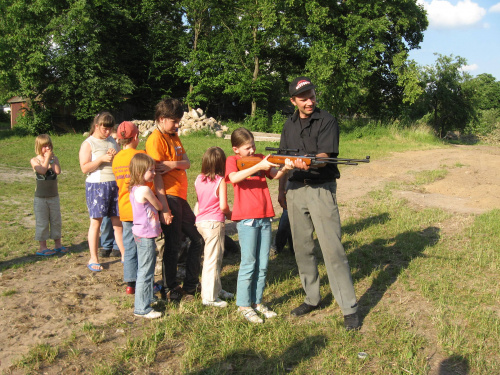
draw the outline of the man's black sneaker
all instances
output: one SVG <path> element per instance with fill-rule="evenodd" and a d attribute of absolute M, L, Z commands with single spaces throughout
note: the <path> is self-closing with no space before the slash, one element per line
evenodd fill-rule
<path fill-rule="evenodd" d="M 320 307 L 319 306 L 319 305 L 314 306 L 306 303 L 302 303 L 300 306 L 292 310 L 291 313 L 292 316 L 299 317 L 309 313 L 314 310 Z"/>
<path fill-rule="evenodd" d="M 354 314 L 346 315 L 344 317 L 344 326 L 347 331 L 356 330 L 360 328 L 359 318 L 357 313 L 352 313 Z"/>
<path fill-rule="evenodd" d="M 121 253 L 120 250 L 116 250 L 114 249 L 110 252 L 110 256 L 113 257 L 121 257 Z"/>
<path fill-rule="evenodd" d="M 176 286 L 176 287 L 167 291 L 165 295 L 165 299 L 169 302 L 180 302 L 184 294 L 182 287 L 178 286 Z"/>
<path fill-rule="evenodd" d="M 112 250 L 108 250 L 102 249 L 101 248 L 99 256 L 102 257 L 110 257 L 111 253 Z"/>

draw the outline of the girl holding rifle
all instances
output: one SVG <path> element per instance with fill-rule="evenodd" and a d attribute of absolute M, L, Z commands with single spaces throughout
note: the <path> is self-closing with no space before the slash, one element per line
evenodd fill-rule
<path fill-rule="evenodd" d="M 266 318 L 274 318 L 277 314 L 262 304 L 262 300 L 267 270 L 271 240 L 271 218 L 275 216 L 267 184 L 266 178 L 278 179 L 282 176 L 284 171 L 293 169 L 293 164 L 289 159 L 285 159 L 285 165 L 278 170 L 279 165 L 271 163 L 262 154 L 255 154 L 256 149 L 253 134 L 245 128 L 238 128 L 232 133 L 231 138 L 232 147 L 235 155 L 227 157 L 225 174 L 226 181 L 233 184 L 235 194 L 231 220 L 236 221 L 241 251 L 241 261 L 238 277 L 236 303 L 241 314 L 249 321 L 253 323 L 263 323 L 263 320 L 257 315 L 258 311 Z M 243 157 L 257 156 L 262 159 L 259 163 L 247 169 L 238 170 L 237 161 Z"/>

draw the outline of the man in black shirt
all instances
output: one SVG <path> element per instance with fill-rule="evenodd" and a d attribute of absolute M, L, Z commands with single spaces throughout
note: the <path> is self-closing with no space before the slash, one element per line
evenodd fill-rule
<path fill-rule="evenodd" d="M 341 240 L 341 226 L 336 197 L 336 179 L 341 176 L 336 164 L 328 164 L 315 168 L 306 166 L 302 161 L 296 161 L 296 168 L 280 179 L 279 202 L 282 207 L 288 209 L 297 264 L 301 280 L 306 296 L 304 303 L 290 312 L 294 316 L 302 316 L 319 307 L 320 299 L 320 281 L 314 249 L 313 232 L 316 232 L 323 256 L 332 292 L 344 315 L 344 325 L 347 330 L 358 329 L 360 325 L 357 312 L 357 303 L 349 266 Z M 289 86 L 291 101 L 298 110 L 286 121 L 281 136 L 280 149 L 300 150 L 295 155 L 314 155 L 318 157 L 337 157 L 339 152 L 339 129 L 337 121 L 330 113 L 316 108 L 316 98 L 315 87 L 307 77 L 297 77 Z"/>

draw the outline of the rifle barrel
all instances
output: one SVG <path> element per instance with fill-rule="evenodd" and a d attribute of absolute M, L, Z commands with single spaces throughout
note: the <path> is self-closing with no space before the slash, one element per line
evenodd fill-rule
<path fill-rule="evenodd" d="M 370 156 L 366 156 L 366 158 L 364 159 L 358 159 L 338 158 L 325 158 L 319 157 L 321 158 L 315 158 L 315 161 L 318 162 L 325 162 L 332 161 L 337 162 L 341 161 L 359 163 L 369 163 L 370 161 Z"/>

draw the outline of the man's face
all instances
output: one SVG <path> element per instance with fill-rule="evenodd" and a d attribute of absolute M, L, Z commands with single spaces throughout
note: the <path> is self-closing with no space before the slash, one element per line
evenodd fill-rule
<path fill-rule="evenodd" d="M 297 107 L 299 111 L 300 118 L 308 118 L 313 112 L 315 108 L 316 104 L 316 98 L 315 89 L 310 90 L 306 91 L 295 96 L 290 99 L 293 105 Z"/>
<path fill-rule="evenodd" d="M 178 128 L 179 128 L 180 119 L 172 119 L 168 118 L 160 117 L 159 122 L 163 132 L 169 134 L 174 134 L 176 133 Z"/>

